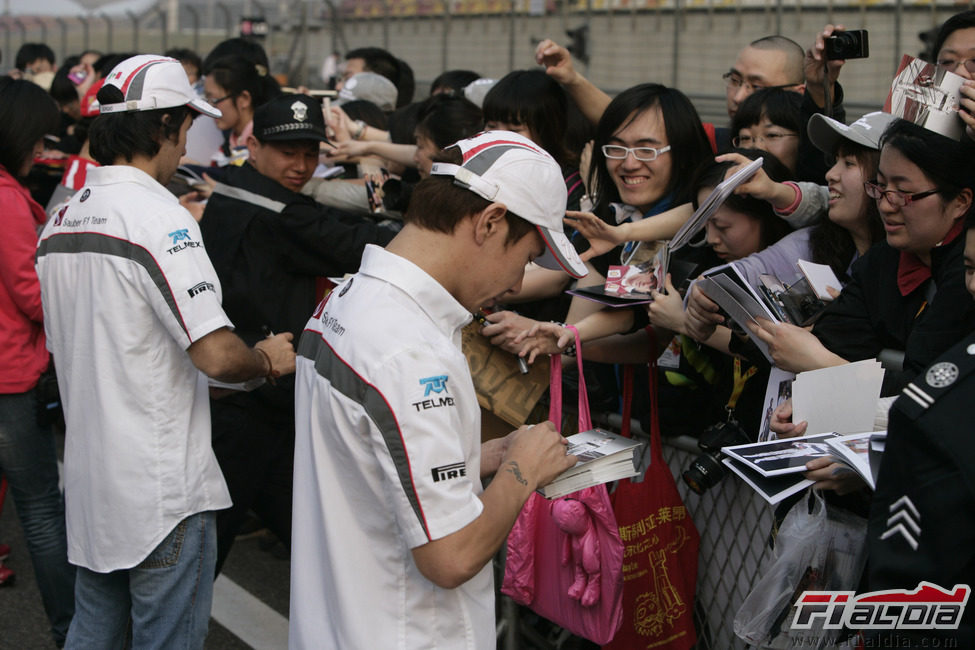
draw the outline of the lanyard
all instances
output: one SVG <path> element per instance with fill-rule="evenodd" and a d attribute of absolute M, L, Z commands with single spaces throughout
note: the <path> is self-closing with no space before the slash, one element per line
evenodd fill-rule
<path fill-rule="evenodd" d="M 741 359 L 735 356 L 734 361 L 734 379 L 732 392 L 725 407 L 728 413 L 729 421 L 733 420 L 733 412 L 739 398 L 747 382 L 757 371 L 757 367 L 753 365 L 744 373 L 741 372 Z"/>

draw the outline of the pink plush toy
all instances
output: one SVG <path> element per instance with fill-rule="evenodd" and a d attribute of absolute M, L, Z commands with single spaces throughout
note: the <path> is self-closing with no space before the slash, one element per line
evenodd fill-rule
<path fill-rule="evenodd" d="M 601 574 L 599 541 L 591 514 L 585 504 L 580 501 L 569 498 L 556 500 L 552 505 L 552 515 L 556 524 L 566 535 L 563 541 L 561 560 L 562 566 L 567 566 L 570 562 L 574 562 L 574 580 L 568 591 L 569 597 L 579 601 L 584 607 L 591 607 L 600 601 L 600 578 Z"/>

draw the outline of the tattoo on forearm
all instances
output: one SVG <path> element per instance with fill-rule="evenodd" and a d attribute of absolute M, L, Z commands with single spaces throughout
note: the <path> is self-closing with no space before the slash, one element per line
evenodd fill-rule
<path fill-rule="evenodd" d="M 511 473 L 520 484 L 524 485 L 528 484 L 527 480 L 523 477 L 519 467 L 516 461 L 510 461 L 506 464 L 508 465 L 507 472 Z"/>

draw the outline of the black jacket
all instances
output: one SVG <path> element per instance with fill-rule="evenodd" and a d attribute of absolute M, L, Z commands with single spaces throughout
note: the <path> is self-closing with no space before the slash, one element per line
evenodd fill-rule
<path fill-rule="evenodd" d="M 291 191 L 261 174 L 250 163 L 237 167 L 226 167 L 220 176 L 221 180 L 208 202 L 200 225 L 204 243 L 221 283 L 224 310 L 236 327 L 236 333 L 251 346 L 265 336 L 261 328 L 266 327 L 275 333 L 291 332 L 297 341 L 316 305 L 316 279 L 357 272 L 365 245 L 370 243 L 385 245 L 395 234 L 361 217 L 322 206 L 310 198 Z M 285 378 L 280 388 L 294 386 L 291 378 Z"/>
<path fill-rule="evenodd" d="M 853 266 L 851 282 L 843 289 L 841 296 L 830 304 L 814 327 L 813 332 L 829 350 L 849 361 L 876 358 L 883 348 L 905 352 L 904 370 L 900 372 L 887 371 L 884 382 L 883 395 L 893 395 L 900 391 L 908 381 L 956 342 L 975 329 L 975 304 L 964 285 L 963 251 L 965 238 L 963 233 L 948 244 L 931 250 L 931 278 L 906 296 L 902 296 L 897 285 L 897 274 L 900 252 L 884 242 L 877 243 Z M 933 300 L 927 301 L 928 293 L 933 293 Z"/>
<path fill-rule="evenodd" d="M 871 591 L 890 589 L 915 590 L 921 581 L 931 582 L 950 592 L 957 583 L 975 586 L 975 434 L 972 423 L 975 416 L 975 334 L 970 334 L 927 368 L 921 371 L 895 402 L 890 411 L 887 437 L 871 509 L 868 533 L 868 587 Z M 956 630 L 897 630 L 900 637 L 956 638 L 959 643 L 942 647 L 972 648 L 975 643 L 975 608 L 969 598 L 961 626 Z M 904 642 L 899 647 L 913 647 Z"/>

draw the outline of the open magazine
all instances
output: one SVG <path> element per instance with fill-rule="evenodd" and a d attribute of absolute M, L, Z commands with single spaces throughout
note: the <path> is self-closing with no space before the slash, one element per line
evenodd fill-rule
<path fill-rule="evenodd" d="M 817 458 L 827 457 L 836 462 L 846 465 L 851 472 L 855 472 L 871 489 L 875 488 L 877 472 L 887 432 L 869 432 L 842 436 L 833 433 L 819 434 L 771 441 L 723 447 L 722 451 L 727 457 L 721 461 L 772 505 L 810 486 L 814 482 L 804 477 L 806 463 Z"/>
<path fill-rule="evenodd" d="M 635 476 L 638 472 L 637 453 L 644 443 L 597 428 L 567 437 L 569 445 L 567 453 L 579 457 L 576 465 L 561 474 L 538 492 L 547 498 L 552 499 L 589 487 L 624 478 Z"/>

